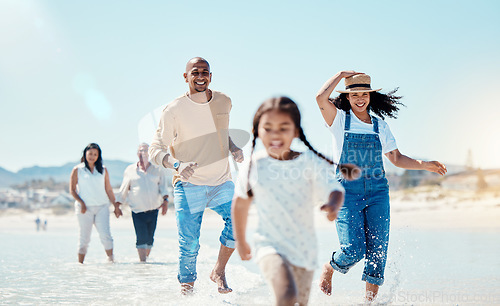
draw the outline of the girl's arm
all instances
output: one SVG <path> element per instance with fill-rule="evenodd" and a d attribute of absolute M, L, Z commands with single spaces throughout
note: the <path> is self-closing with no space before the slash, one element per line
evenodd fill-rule
<path fill-rule="evenodd" d="M 117 218 L 122 215 L 123 215 L 121 210 L 119 207 L 120 203 L 118 202 L 116 202 L 115 197 L 109 178 L 109 174 L 106 168 L 104 168 L 105 172 L 105 190 L 108 197 L 110 201 L 114 206 L 114 213 Z"/>
<path fill-rule="evenodd" d="M 425 170 L 443 175 L 447 172 L 446 166 L 438 161 L 428 161 L 416 160 L 407 156 L 402 154 L 398 149 L 392 151 L 385 154 L 390 161 L 396 166 L 402 168 L 410 170 Z"/>
<path fill-rule="evenodd" d="M 361 73 L 353 71 L 342 71 L 339 72 L 327 81 L 325 83 L 318 92 L 316 96 L 316 100 L 319 108 L 326 123 L 330 126 L 332 125 L 337 113 L 337 108 L 329 100 L 329 98 L 335 88 L 342 79 L 348 77 Z"/>
<path fill-rule="evenodd" d="M 240 256 L 242 260 L 249 260 L 252 258 L 251 251 L 250 247 L 246 240 L 246 228 L 249 210 L 253 198 L 247 198 L 247 199 L 236 197 L 232 203 L 232 220 L 236 243 L 236 247 Z"/>
<path fill-rule="evenodd" d="M 70 192 L 73 197 L 74 197 L 76 201 L 80 203 L 81 207 L 81 212 L 83 215 L 86 211 L 86 206 L 84 202 L 81 198 L 76 191 L 76 189 L 78 181 L 78 172 L 77 168 L 73 168 L 70 178 Z"/>
<path fill-rule="evenodd" d="M 321 206 L 320 210 L 327 212 L 327 217 L 329 221 L 333 221 L 337 218 L 338 212 L 342 206 L 344 201 L 344 193 L 341 191 L 336 190 L 331 192 L 328 203 Z"/>

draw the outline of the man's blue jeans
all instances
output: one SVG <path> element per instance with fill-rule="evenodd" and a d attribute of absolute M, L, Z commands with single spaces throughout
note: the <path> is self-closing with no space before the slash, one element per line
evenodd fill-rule
<path fill-rule="evenodd" d="M 194 185 L 186 182 L 177 182 L 174 188 L 174 201 L 176 212 L 176 217 L 180 252 L 179 255 L 179 264 L 178 279 L 180 283 L 186 283 L 193 282 L 197 279 L 196 266 L 197 257 L 200 246 L 199 241 L 202 219 L 205 207 L 209 207 L 220 215 L 224 221 L 225 225 L 220 237 L 221 244 L 229 248 L 235 248 L 235 241 L 233 236 L 231 214 L 231 202 L 234 192 L 234 183 L 229 181 L 217 186 Z"/>

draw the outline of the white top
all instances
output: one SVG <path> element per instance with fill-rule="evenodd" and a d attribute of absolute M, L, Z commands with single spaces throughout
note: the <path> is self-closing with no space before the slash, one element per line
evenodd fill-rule
<path fill-rule="evenodd" d="M 84 163 L 80 163 L 80 164 L 76 166 L 78 179 L 77 186 L 77 192 L 81 199 L 82 199 L 86 206 L 98 206 L 107 204 L 111 203 L 106 193 L 105 186 L 105 168 L 103 165 L 103 174 L 99 173 L 95 167 L 93 173 L 86 168 Z"/>
<path fill-rule="evenodd" d="M 337 114 L 331 126 L 326 125 L 329 130 L 333 135 L 333 161 L 339 163 L 343 147 L 346 112 L 337 108 Z M 390 152 L 397 149 L 396 141 L 387 123 L 378 117 L 379 134 L 379 138 L 381 142 L 383 154 Z M 373 128 L 373 124 L 368 124 L 362 121 L 350 110 L 350 118 L 351 116 L 350 130 L 347 132 L 361 134 L 376 134 Z"/>
<path fill-rule="evenodd" d="M 228 157 L 230 153 L 228 139 L 229 114 L 232 106 L 230 98 L 226 95 L 217 91 L 212 91 L 212 99 L 206 103 L 197 103 L 193 101 L 186 95 L 179 97 L 167 105 L 161 116 L 158 128 L 154 136 L 149 149 L 150 162 L 161 167 L 165 155 L 170 151 L 173 156 L 182 162 L 196 162 L 198 165 L 193 174 L 187 181 L 193 184 L 215 186 L 220 185 L 231 179 L 230 167 Z M 174 176 L 174 183 L 181 179 L 177 172 Z"/>
<path fill-rule="evenodd" d="M 117 195 L 117 201 L 122 203 L 127 202 L 134 213 L 138 213 L 156 209 L 158 209 L 162 203 L 164 196 L 168 195 L 165 179 L 165 170 L 159 167 L 150 164 L 145 173 L 141 170 L 137 163 L 128 166 L 124 172 L 123 182 Z"/>
<path fill-rule="evenodd" d="M 310 151 L 306 151 L 293 160 L 282 161 L 270 158 L 265 150 L 253 155 L 250 182 L 254 197 L 253 202 L 256 206 L 258 214 L 258 226 L 254 237 L 255 247 L 255 257 L 257 261 L 269 254 L 280 254 L 286 257 L 293 265 L 313 271 L 317 266 L 317 244 L 314 226 L 314 209 L 320 209 L 317 206 L 327 203 L 331 192 L 335 190 L 344 191 L 343 187 L 336 181 L 333 167 Z M 247 198 L 248 167 L 249 162 L 245 161 L 240 169 L 235 190 L 235 196 L 242 198 Z"/>

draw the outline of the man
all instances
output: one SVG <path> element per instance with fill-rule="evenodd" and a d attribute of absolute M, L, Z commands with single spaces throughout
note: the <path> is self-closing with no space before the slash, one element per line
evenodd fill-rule
<path fill-rule="evenodd" d="M 228 135 L 229 115 L 232 106 L 230 98 L 221 92 L 213 91 L 208 88 L 212 77 L 209 64 L 205 59 L 196 56 L 187 63 L 184 78 L 189 88 L 188 92 L 167 105 L 163 112 L 149 151 L 152 163 L 176 170 L 173 180 L 175 205 L 180 247 L 178 279 L 181 284 L 181 292 L 185 294 L 191 292 L 197 278 L 196 261 L 199 249 L 200 228 L 205 207 L 211 208 L 223 218 L 225 226 L 220 238 L 221 246 L 216 264 L 209 278 L 217 284 L 219 293 L 228 293 L 232 291 L 227 284 L 225 276 L 225 267 L 235 248 L 231 218 L 231 202 L 234 192 L 234 185 L 231 178 L 228 156 L 230 151 L 237 163 L 243 161 L 242 151 L 234 145 Z"/>
<path fill-rule="evenodd" d="M 150 164 L 148 156 L 149 144 L 143 143 L 139 145 L 137 153 L 139 161 L 128 166 L 124 172 L 123 181 L 117 196 L 116 208 L 126 201 L 128 195 L 128 202 L 132 211 L 132 217 L 136 235 L 136 246 L 141 263 L 145 262 L 151 251 L 153 244 L 158 215 L 158 210 L 161 206 L 163 216 L 167 213 L 168 205 L 168 193 L 165 180 L 165 170 L 159 167 Z M 115 208 L 115 214 L 117 218 L 122 214 L 121 210 Z"/>

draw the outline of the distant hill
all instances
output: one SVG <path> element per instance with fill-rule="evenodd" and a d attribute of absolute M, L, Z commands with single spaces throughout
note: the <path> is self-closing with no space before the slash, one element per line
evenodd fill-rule
<path fill-rule="evenodd" d="M 21 177 L 15 173 L 9 171 L 5 169 L 0 167 L 0 187 L 7 187 L 13 184 L 15 184 L 20 183 L 24 181 Z"/>
<path fill-rule="evenodd" d="M 36 166 L 24 168 L 15 173 L 7 170 L 0 167 L 0 187 L 6 187 L 35 179 L 40 179 L 45 180 L 51 178 L 58 182 L 68 181 L 73 167 L 80 162 L 75 162 L 73 163 L 68 163 L 61 166 L 44 167 Z M 124 170 L 131 162 L 116 160 L 105 160 L 104 163 L 110 174 L 110 180 L 112 185 L 115 186 L 121 184 Z"/>

